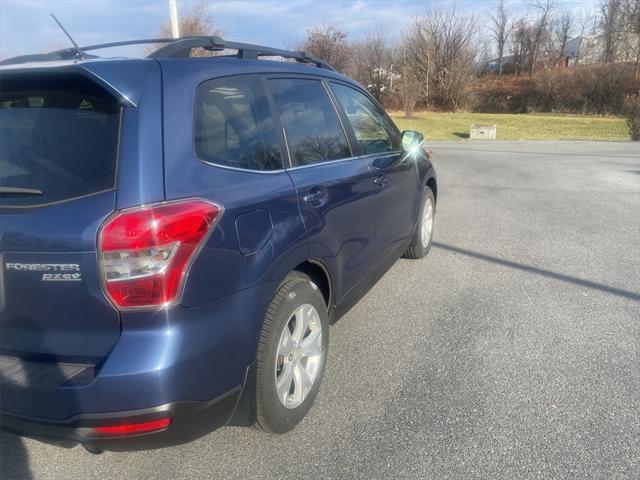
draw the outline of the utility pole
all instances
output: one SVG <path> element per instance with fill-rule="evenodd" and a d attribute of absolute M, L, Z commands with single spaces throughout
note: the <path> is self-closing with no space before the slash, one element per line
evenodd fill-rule
<path fill-rule="evenodd" d="M 179 38 L 180 35 L 179 31 L 178 16 L 177 9 L 176 0 L 169 0 L 171 19 L 172 34 L 173 38 Z"/>

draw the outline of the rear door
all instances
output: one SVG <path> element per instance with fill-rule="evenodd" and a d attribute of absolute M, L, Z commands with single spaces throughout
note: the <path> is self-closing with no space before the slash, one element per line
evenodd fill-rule
<path fill-rule="evenodd" d="M 3 74 L 0 82 L 0 354 L 22 357 L 49 357 L 56 361 L 97 360 L 108 352 L 120 334 L 119 316 L 102 293 L 96 258 L 96 237 L 100 224 L 114 209 L 121 108 L 116 99 L 81 74 L 59 73 Z"/>
<path fill-rule="evenodd" d="M 334 289 L 338 300 L 368 274 L 372 274 L 375 255 L 374 201 L 375 187 L 370 169 L 370 162 L 353 155 L 345 131 L 325 85 L 320 79 L 309 77 L 269 78 L 270 88 L 284 133 L 290 161 L 288 172 L 297 190 L 300 208 L 309 238 L 310 257 L 320 259 L 328 264 L 334 274 Z"/>
<path fill-rule="evenodd" d="M 415 161 L 401 152 L 401 135 L 380 107 L 365 93 L 353 87 L 332 81 L 331 88 L 338 102 L 344 110 L 354 134 L 361 155 L 371 163 L 376 189 L 375 203 L 376 243 L 379 262 L 384 260 L 403 246 L 407 237 L 412 234 L 416 219 L 419 197 L 417 167 Z"/>

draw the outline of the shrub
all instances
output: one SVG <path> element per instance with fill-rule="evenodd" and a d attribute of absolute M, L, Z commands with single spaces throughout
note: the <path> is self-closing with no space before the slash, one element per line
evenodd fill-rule
<path fill-rule="evenodd" d="M 488 75 L 478 78 L 474 85 L 474 99 L 473 110 L 477 112 L 490 113 L 522 113 L 534 110 L 547 112 L 554 111 L 570 113 L 607 115 L 612 114 L 618 115 L 622 113 L 625 95 L 632 94 L 640 89 L 639 81 L 635 78 L 632 66 L 621 64 L 599 64 L 567 67 L 551 68 L 537 72 L 533 77 L 504 75 L 499 77 Z"/>
<path fill-rule="evenodd" d="M 608 114 L 622 114 L 625 95 L 636 91 L 633 69 L 629 66 L 622 64 L 603 64 L 579 67 L 575 69 L 575 90 L 580 100 L 581 110 L 577 113 Z"/>
<path fill-rule="evenodd" d="M 550 111 L 555 110 L 564 112 L 586 114 L 621 114 L 625 95 L 636 90 L 633 72 L 630 67 L 622 64 L 601 64 L 599 65 L 582 65 L 569 68 L 551 68 L 537 74 L 535 80 L 536 97 L 535 108 L 542 111 Z"/>
<path fill-rule="evenodd" d="M 540 111 L 548 112 L 552 111 L 575 112 L 579 111 L 582 105 L 580 96 L 576 89 L 576 78 L 575 71 L 563 68 L 551 68 L 538 73 L 535 78 L 535 90 L 534 101 L 532 107 Z"/>
<path fill-rule="evenodd" d="M 474 87 L 472 111 L 482 113 L 526 113 L 533 102 L 534 91 L 532 77 L 524 76 L 504 76 L 500 77 L 484 76 L 477 80 Z"/>
<path fill-rule="evenodd" d="M 636 141 L 640 141 L 640 91 L 633 95 L 626 95 L 624 102 L 624 113 L 632 140 Z"/>

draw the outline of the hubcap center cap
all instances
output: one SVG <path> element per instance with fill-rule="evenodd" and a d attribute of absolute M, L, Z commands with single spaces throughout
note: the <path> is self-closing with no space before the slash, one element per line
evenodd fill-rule
<path fill-rule="evenodd" d="M 299 361 L 304 355 L 304 354 L 298 343 L 294 342 L 293 342 L 291 351 L 288 355 L 287 357 L 289 361 Z"/>

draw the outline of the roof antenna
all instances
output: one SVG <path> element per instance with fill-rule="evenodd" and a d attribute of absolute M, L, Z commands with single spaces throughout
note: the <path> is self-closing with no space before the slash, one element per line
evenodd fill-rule
<path fill-rule="evenodd" d="M 52 12 L 51 16 L 72 43 L 79 57 L 83 59 L 87 58 L 84 52 L 83 52 L 75 41 L 69 33 L 58 19 Z"/>

